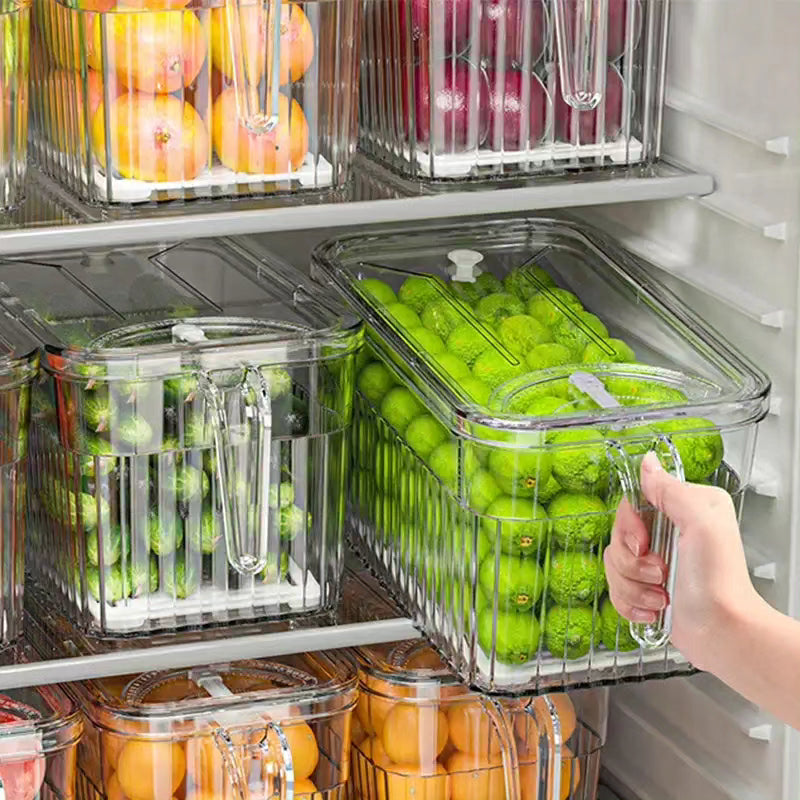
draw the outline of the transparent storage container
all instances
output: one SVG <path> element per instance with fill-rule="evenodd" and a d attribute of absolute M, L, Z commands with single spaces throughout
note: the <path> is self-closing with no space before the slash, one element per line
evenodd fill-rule
<path fill-rule="evenodd" d="M 111 251 L 76 251 L 30 260 L 0 262 L 4 308 L 25 322 L 44 345 L 43 376 L 34 395 L 31 471 L 31 524 L 36 536 L 29 570 L 84 630 L 97 635 L 143 634 L 207 624 L 291 616 L 335 607 L 343 568 L 342 537 L 355 352 L 361 342 L 361 323 L 324 296 L 308 294 L 293 271 L 261 261 L 234 240 L 217 239 L 163 248 L 151 245 Z"/>
<path fill-rule="evenodd" d="M 653 624 L 633 627 L 621 621 L 607 597 L 602 555 L 621 496 L 646 512 L 638 489 L 639 461 L 648 450 L 657 450 L 665 466 L 684 479 L 724 487 L 740 508 L 751 471 L 757 423 L 767 412 L 769 382 L 764 375 L 651 277 L 643 265 L 592 229 L 576 223 L 545 219 L 505 220 L 351 236 L 320 245 L 313 256 L 315 275 L 338 289 L 367 323 L 367 345 L 358 360 L 348 523 L 354 541 L 375 572 L 401 597 L 413 616 L 466 682 L 486 691 L 527 691 L 670 674 L 691 668 L 668 644 L 671 606 Z M 666 520 L 649 513 L 653 547 L 670 566 L 664 585 L 672 590 L 677 537 Z"/>
<path fill-rule="evenodd" d="M 316 653 L 216 665 L 188 670 L 160 671 L 104 679 L 73 685 L 85 720 L 86 732 L 78 753 L 78 800 L 118 800 L 122 798 L 212 798 L 236 800 L 298 797 L 333 800 L 344 797 L 349 765 L 351 714 L 357 698 L 357 675 L 353 661 L 335 654 Z"/>
<path fill-rule="evenodd" d="M 115 0 L 94 0 L 76 6 L 67 0 L 36 0 L 36 40 L 41 57 L 34 60 L 33 137 L 35 158 L 42 169 L 87 202 L 126 204 L 212 197 L 336 190 L 346 184 L 356 143 L 358 2 L 352 0 L 294 2 L 286 0 L 158 0 L 116 4 Z"/>
<path fill-rule="evenodd" d="M 75 796 L 77 746 L 83 731 L 82 721 L 73 701 L 54 685 L 33 688 L 8 690 L 0 695 L 0 779 L 5 797 L 9 800 L 72 800 Z"/>
<path fill-rule="evenodd" d="M 0 209 L 8 210 L 18 206 L 23 199 L 27 159 L 29 62 L 30 54 L 30 0 L 4 0 L 0 4 L 0 50 L 3 54 L 0 76 L 1 105 L 0 112 Z"/>
<path fill-rule="evenodd" d="M 361 69 L 361 148 L 403 176 L 445 186 L 468 179 L 492 179 L 556 173 L 567 169 L 651 163 L 659 156 L 668 0 L 378 0 L 364 3 Z"/>
<path fill-rule="evenodd" d="M 420 639 L 393 644 L 359 649 L 360 693 L 353 726 L 350 800 L 369 800 L 402 797 L 498 800 L 535 800 L 542 798 L 565 800 L 595 800 L 602 748 L 605 739 L 608 708 L 607 689 L 593 689 L 523 698 L 498 699 L 471 691 L 457 680 L 432 648 Z"/>

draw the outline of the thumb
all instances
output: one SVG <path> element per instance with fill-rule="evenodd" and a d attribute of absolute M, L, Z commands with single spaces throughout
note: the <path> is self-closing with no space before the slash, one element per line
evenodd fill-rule
<path fill-rule="evenodd" d="M 641 470 L 641 484 L 644 495 L 648 502 L 667 516 L 680 528 L 685 527 L 697 514 L 693 487 L 666 472 L 663 468 L 654 452 L 649 452 L 643 460 Z"/>

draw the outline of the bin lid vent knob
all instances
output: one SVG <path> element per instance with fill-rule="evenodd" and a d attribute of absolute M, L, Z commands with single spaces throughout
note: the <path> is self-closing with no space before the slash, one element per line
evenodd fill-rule
<path fill-rule="evenodd" d="M 474 283 L 476 279 L 483 271 L 476 266 L 483 261 L 483 255 L 478 251 L 467 249 L 456 249 L 448 252 L 447 257 L 454 266 L 449 269 L 453 281 Z"/>

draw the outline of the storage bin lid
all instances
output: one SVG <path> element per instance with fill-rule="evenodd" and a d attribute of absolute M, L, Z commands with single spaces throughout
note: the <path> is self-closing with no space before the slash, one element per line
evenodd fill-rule
<path fill-rule="evenodd" d="M 82 724 L 78 710 L 72 700 L 56 687 L 50 686 L 8 690 L 0 694 L 0 763 L 34 760 L 38 761 L 48 754 L 77 743 L 82 731 Z M 45 769 L 43 759 L 39 768 L 43 780 Z"/>
<path fill-rule="evenodd" d="M 361 669 L 367 675 L 380 680 L 395 683 L 418 685 L 422 683 L 434 683 L 463 689 L 464 694 L 469 693 L 469 689 L 459 682 L 458 678 L 447 666 L 433 647 L 424 640 L 412 639 L 394 643 L 363 646 L 356 650 Z M 368 686 L 374 690 L 380 690 L 380 683 L 367 680 Z"/>
<path fill-rule="evenodd" d="M 8 311 L 24 323 L 47 348 L 49 366 L 67 375 L 123 378 L 138 377 L 151 378 L 178 373 L 186 363 L 208 369 L 234 368 L 246 364 L 290 363 L 337 357 L 357 346 L 360 323 L 322 292 L 311 293 L 301 285 L 303 278 L 278 261 L 266 261 L 234 239 L 217 239 L 191 242 L 170 247 L 142 246 L 116 250 L 70 251 L 56 258 L 0 261 L 0 300 Z"/>
<path fill-rule="evenodd" d="M 454 431 L 480 440 L 508 444 L 508 434 L 565 426 L 597 425 L 621 416 L 647 421 L 680 416 L 712 417 L 718 427 L 754 423 L 766 415 L 769 384 L 767 377 L 649 275 L 642 265 L 599 232 L 581 224 L 553 219 L 521 219 L 378 232 L 368 235 L 342 237 L 319 246 L 312 256 L 313 274 L 336 287 L 368 323 L 370 344 L 381 357 L 416 387 L 429 410 Z M 552 411 L 545 406 L 532 409 L 508 402 L 508 382 L 538 380 L 540 371 L 557 365 L 575 371 L 600 365 L 630 368 L 643 380 L 669 384 L 675 391 L 649 394 L 622 415 L 618 409 L 578 403 Z"/>

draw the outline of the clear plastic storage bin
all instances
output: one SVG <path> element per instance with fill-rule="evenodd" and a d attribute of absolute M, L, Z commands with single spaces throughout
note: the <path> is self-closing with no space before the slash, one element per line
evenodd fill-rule
<path fill-rule="evenodd" d="M 216 665 L 188 670 L 159 671 L 92 681 L 73 686 L 85 718 L 86 732 L 78 754 L 78 800 L 117 800 L 121 798 L 216 798 L 220 799 L 313 797 L 328 800 L 343 798 L 348 774 L 351 718 L 357 695 L 357 674 L 351 660 L 336 655 L 319 653 Z"/>
<path fill-rule="evenodd" d="M 559 172 L 563 169 L 650 163 L 659 155 L 663 93 L 667 0 L 379 0 L 364 4 L 361 70 L 361 147 L 407 178 L 446 182 Z"/>
<path fill-rule="evenodd" d="M 83 731 L 82 721 L 73 701 L 55 686 L 44 686 L 33 688 L 8 690 L 0 695 L 0 779 L 5 797 L 9 800 L 72 800 L 75 796 L 77 746 Z"/>
<path fill-rule="evenodd" d="M 88 202 L 131 204 L 167 200 L 336 189 L 346 183 L 356 142 L 358 2 L 352 0 L 294 2 L 289 0 L 204 0 L 190 4 L 185 0 L 143 0 L 131 3 L 100 0 L 75 5 L 64 0 L 36 0 L 36 42 L 43 56 L 34 60 L 34 153 L 41 168 Z"/>
<path fill-rule="evenodd" d="M 685 479 L 724 487 L 740 505 L 750 475 L 758 421 L 767 413 L 768 378 L 653 280 L 635 259 L 591 229 L 561 220 L 508 220 L 347 237 L 321 245 L 312 258 L 317 277 L 337 287 L 368 324 L 367 344 L 357 366 L 349 524 L 354 540 L 377 574 L 391 587 L 466 682 L 489 691 L 541 689 L 666 674 L 690 668 L 667 644 L 671 621 L 670 607 L 651 625 L 631 626 L 621 621 L 607 597 L 602 552 L 609 538 L 616 506 L 623 494 L 639 506 L 638 475 L 642 455 L 655 448 L 666 467 Z M 652 546 L 670 565 L 665 588 L 672 591 L 677 538 L 667 521 L 651 513 Z"/>
<path fill-rule="evenodd" d="M 351 777 L 351 800 L 373 800 L 397 798 L 520 800 L 595 800 L 607 720 L 607 690 L 597 689 L 499 700 L 470 691 L 454 677 L 428 643 L 418 640 L 360 649 L 360 694 L 353 726 Z"/>
<path fill-rule="evenodd" d="M 3 0 L 0 4 L 0 22 L 2 26 L 0 33 L 0 49 L 4 55 L 0 72 L 0 87 L 2 91 L 0 117 L 0 209 L 8 210 L 17 206 L 23 199 L 27 159 L 29 62 L 30 54 L 30 0 Z"/>
<path fill-rule="evenodd" d="M 35 537 L 30 569 L 56 602 L 87 631 L 100 635 L 147 633 L 205 624 L 280 617 L 335 607 L 342 572 L 342 529 L 355 352 L 361 342 L 361 324 L 323 296 L 307 294 L 296 274 L 260 261 L 236 241 L 220 239 L 162 248 L 145 246 L 120 250 L 68 252 L 57 258 L 0 262 L 4 307 L 28 324 L 44 344 L 43 377 L 34 394 L 31 470 L 31 522 Z"/>

